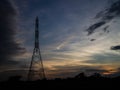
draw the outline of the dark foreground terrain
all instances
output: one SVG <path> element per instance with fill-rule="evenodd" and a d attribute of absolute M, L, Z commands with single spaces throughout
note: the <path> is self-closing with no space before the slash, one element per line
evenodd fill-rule
<path fill-rule="evenodd" d="M 57 78 L 59 79 L 49 80 L 45 80 L 29 81 L 23 81 L 15 79 L 11 79 L 7 81 L 3 82 L 0 83 L 0 88 L 4 89 L 9 88 L 9 89 L 16 88 L 21 88 L 25 89 L 24 88 L 28 89 L 35 88 L 33 89 L 37 88 L 42 89 L 40 88 L 44 89 L 43 88 L 45 89 L 50 88 L 62 89 L 67 88 L 73 88 L 73 89 L 77 88 L 75 89 L 80 88 L 93 88 L 100 89 L 113 88 L 113 90 L 116 88 L 118 88 L 118 90 L 119 90 L 120 86 L 120 77 L 111 78 L 103 77 L 96 76 L 86 77 L 81 76 L 83 77 L 76 76 L 78 77 L 73 78 L 61 79 Z"/>

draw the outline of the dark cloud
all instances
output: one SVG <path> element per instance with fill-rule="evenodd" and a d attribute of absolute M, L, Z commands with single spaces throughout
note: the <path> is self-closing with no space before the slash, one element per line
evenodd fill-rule
<path fill-rule="evenodd" d="M 89 41 L 95 41 L 97 39 L 92 39 Z"/>
<path fill-rule="evenodd" d="M 113 46 L 109 49 L 114 50 L 120 50 L 120 45 L 116 45 L 118 46 Z"/>
<path fill-rule="evenodd" d="M 109 28 L 109 24 L 108 26 L 105 26 L 103 30 L 105 31 L 103 32 L 108 32 L 110 30 L 106 30 Z"/>
<path fill-rule="evenodd" d="M 92 25 L 87 29 L 85 30 L 88 32 L 88 36 L 89 35 L 93 34 L 96 29 L 104 25 L 109 22 L 116 17 L 119 17 L 120 15 L 120 0 L 119 0 L 115 2 L 111 5 L 111 6 L 103 11 L 99 12 L 95 17 L 95 19 L 98 19 L 99 17 L 99 21 Z M 107 29 L 107 28 L 106 27 L 106 29 Z"/>
<path fill-rule="evenodd" d="M 14 56 L 22 53 L 26 50 L 20 46 L 20 44 L 15 41 L 15 36 L 17 31 L 16 28 L 17 30 L 16 25 L 16 21 L 17 11 L 14 6 L 10 0 L 0 0 L 0 64 L 1 66 L 4 62 L 6 65 L 6 63 L 10 64 L 13 63 L 13 64 L 16 62 L 12 61 L 12 60 Z"/>
<path fill-rule="evenodd" d="M 92 73 L 100 73 L 109 72 L 107 70 L 101 69 L 87 69 L 84 71 Z"/>
<path fill-rule="evenodd" d="M 86 30 L 88 32 L 88 36 L 89 35 L 93 33 L 95 32 L 93 31 L 106 23 L 105 21 L 101 21 L 101 22 L 96 23 L 91 26 Z"/>

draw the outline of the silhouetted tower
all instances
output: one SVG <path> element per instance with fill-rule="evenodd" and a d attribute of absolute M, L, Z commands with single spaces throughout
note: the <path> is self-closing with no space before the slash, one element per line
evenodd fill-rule
<path fill-rule="evenodd" d="M 44 67 L 43 66 L 41 54 L 39 46 L 39 29 L 38 31 L 39 26 L 39 22 L 38 17 L 36 17 L 35 24 L 35 40 L 33 53 L 31 63 L 29 68 L 28 79 L 29 80 L 36 80 L 41 79 L 39 80 L 44 79 L 45 79 Z"/>

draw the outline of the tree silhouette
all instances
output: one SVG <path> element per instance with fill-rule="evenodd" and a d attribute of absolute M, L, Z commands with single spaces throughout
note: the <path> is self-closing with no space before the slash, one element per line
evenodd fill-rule
<path fill-rule="evenodd" d="M 13 76 L 9 77 L 8 81 L 16 81 L 14 82 L 19 81 L 21 81 L 19 80 L 23 77 L 21 76 Z"/>
<path fill-rule="evenodd" d="M 86 77 L 84 73 L 84 72 L 81 73 L 75 76 L 75 78 L 85 78 Z"/>

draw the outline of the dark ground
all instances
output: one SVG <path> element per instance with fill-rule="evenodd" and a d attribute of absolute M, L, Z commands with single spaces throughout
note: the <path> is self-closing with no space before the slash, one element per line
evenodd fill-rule
<path fill-rule="evenodd" d="M 90 76 L 91 77 L 86 77 L 82 75 L 79 75 L 73 78 L 61 79 L 58 78 L 53 80 L 45 80 L 29 81 L 22 81 L 15 78 L 13 80 L 13 78 L 8 80 L 8 81 L 1 82 L 0 84 L 0 88 L 4 89 L 9 88 L 10 90 L 15 88 L 16 89 L 21 89 L 19 88 L 26 89 L 30 89 L 35 88 L 33 89 L 37 88 L 40 89 L 42 88 L 43 90 L 51 88 L 54 88 L 60 90 L 58 89 L 63 89 L 63 90 L 67 88 L 71 89 L 72 87 L 73 89 L 77 88 L 75 89 L 80 88 L 86 88 L 90 89 L 88 88 L 103 89 L 107 89 L 105 88 L 116 90 L 116 88 L 118 88 L 117 90 L 119 90 L 120 86 L 120 77 L 111 78 L 103 77 L 102 77 L 98 75 Z"/>

